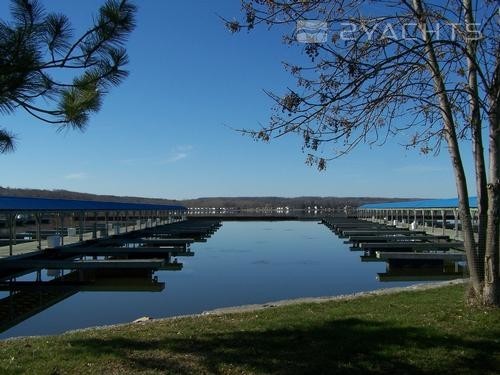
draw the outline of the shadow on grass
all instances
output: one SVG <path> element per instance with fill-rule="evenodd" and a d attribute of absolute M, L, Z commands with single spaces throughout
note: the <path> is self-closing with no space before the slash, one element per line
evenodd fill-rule
<path fill-rule="evenodd" d="M 261 331 L 257 330 L 225 333 L 205 333 L 193 338 L 167 337 L 149 341 L 127 338 L 100 339 L 96 338 L 73 340 L 70 354 L 86 353 L 96 357 L 104 353 L 116 356 L 133 370 L 141 371 L 153 370 L 186 374 L 197 372 L 222 373 L 231 368 L 237 368 L 236 372 L 251 371 L 269 373 L 407 373 L 493 373 L 497 370 L 500 347 L 498 340 L 468 340 L 453 336 L 443 336 L 432 328 L 398 327 L 383 323 L 356 319 L 333 320 L 323 325 L 306 328 L 295 328 Z"/>

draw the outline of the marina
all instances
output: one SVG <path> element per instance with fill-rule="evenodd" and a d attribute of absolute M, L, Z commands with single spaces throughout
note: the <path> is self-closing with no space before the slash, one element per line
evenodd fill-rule
<path fill-rule="evenodd" d="M 387 281 L 396 286 L 417 282 L 461 278 L 466 273 L 462 242 L 448 234 L 438 234 L 434 228 L 390 220 L 380 220 L 369 217 L 363 209 L 349 212 L 338 210 L 326 216 L 300 217 L 292 213 L 292 220 L 279 220 L 272 216 L 244 216 L 240 222 L 233 214 L 228 221 L 219 215 L 186 215 L 186 210 L 181 206 L 127 207 L 114 208 L 113 203 L 94 203 L 70 201 L 57 202 L 30 200 L 30 207 L 3 205 L 2 213 L 7 224 L 2 231 L 10 236 L 3 239 L 3 252 L 10 250 L 0 261 L 0 327 L 3 337 L 29 332 L 48 333 L 61 331 L 65 325 L 57 323 L 44 327 L 38 322 L 47 312 L 56 323 L 62 301 L 71 301 L 81 308 L 83 303 L 93 306 L 97 303 L 95 292 L 104 293 L 114 300 L 117 293 L 141 300 L 147 294 L 173 296 L 175 305 L 165 305 L 152 296 L 147 306 L 118 304 L 120 312 L 110 306 L 105 320 L 98 313 L 91 324 L 96 325 L 133 320 L 140 316 L 169 316 L 181 313 L 199 313 L 211 308 L 297 297 L 331 295 L 381 288 Z M 70 326 L 74 328 L 88 326 L 77 319 Z M 59 205 L 59 211 L 47 204 Z M 166 284 L 173 284 L 167 293 Z M 123 317 L 122 310 L 131 312 Z M 217 240 L 220 229 L 224 233 Z M 78 302 L 82 297 L 89 302 Z"/>
<path fill-rule="evenodd" d="M 394 259 L 380 258 L 373 252 L 374 261 L 366 262 L 327 229 L 326 225 L 319 225 L 322 220 L 284 221 L 247 220 L 243 222 L 188 218 L 182 221 L 63 246 L 4 259 L 9 265 L 0 269 L 3 275 L 0 285 L 0 309 L 2 313 L 1 338 L 25 334 L 42 334 L 60 332 L 66 329 L 131 321 L 143 316 L 161 317 L 202 312 L 214 308 L 308 296 L 334 295 L 381 288 L 388 282 L 395 286 L 403 286 L 419 281 L 452 278 L 446 267 L 437 265 L 435 258 L 422 262 L 413 258 L 413 268 Z M 323 224 L 328 220 L 340 222 L 363 223 L 359 220 L 339 213 L 337 218 L 324 219 Z M 454 278 L 463 276 L 464 269 L 453 269 Z M 62 314 L 70 314 L 71 320 L 56 318 Z"/>

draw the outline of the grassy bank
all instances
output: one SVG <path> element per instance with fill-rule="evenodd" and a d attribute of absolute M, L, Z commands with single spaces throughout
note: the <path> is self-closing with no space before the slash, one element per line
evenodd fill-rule
<path fill-rule="evenodd" d="M 13 373 L 59 374 L 104 373 L 111 374 L 134 373 L 287 373 L 395 373 L 481 374 L 496 373 L 500 370 L 500 311 L 468 308 L 463 303 L 464 285 L 414 292 L 408 292 L 342 301 L 284 306 L 253 312 L 175 319 L 133 324 L 110 328 L 75 332 L 59 336 L 0 341 L 0 372 Z"/>

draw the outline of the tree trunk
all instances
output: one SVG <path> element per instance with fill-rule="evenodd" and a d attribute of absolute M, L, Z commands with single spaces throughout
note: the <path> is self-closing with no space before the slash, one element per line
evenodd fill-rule
<path fill-rule="evenodd" d="M 485 281 L 483 295 L 483 302 L 488 305 L 496 306 L 500 305 L 499 287 L 500 233 L 500 147 L 500 128 L 499 124 L 500 116 L 500 57 L 497 53 L 497 62 L 494 77 L 489 92 L 489 101 L 490 109 L 489 113 L 490 131 L 489 137 L 490 175 L 490 180 L 488 186 L 488 205 L 489 203 L 485 259 Z"/>
<path fill-rule="evenodd" d="M 480 101 L 478 91 L 477 68 L 476 64 L 477 48 L 477 40 L 474 38 L 475 26 L 472 4 L 472 0 L 463 0 L 463 5 L 467 27 L 466 29 L 471 35 L 465 39 L 467 51 L 468 77 L 468 86 L 470 106 L 470 121 L 472 141 L 473 157 L 475 165 L 476 187 L 478 210 L 478 221 L 476 253 L 478 273 L 481 278 L 484 278 L 484 263 L 481 261 L 484 259 L 486 246 L 486 231 L 488 215 L 488 203 L 487 182 L 482 132 L 480 109 Z"/>
<path fill-rule="evenodd" d="M 499 240 L 500 232 L 499 228 L 500 200 L 500 183 L 497 178 L 496 183 L 488 183 L 488 198 L 489 202 L 487 232 L 486 246 L 484 266 L 485 270 L 485 280 L 483 294 L 483 304 L 491 306 L 500 306 L 499 285 Z M 497 141 L 495 149 L 497 153 L 500 152 L 500 148 Z"/>
<path fill-rule="evenodd" d="M 414 11 L 418 20 L 418 25 L 425 43 L 427 56 L 428 57 L 427 64 L 433 79 L 436 94 L 438 97 L 444 125 L 444 134 L 446 139 L 455 177 L 459 203 L 459 209 L 464 239 L 464 246 L 466 253 L 471 283 L 475 296 L 481 296 L 482 292 L 482 280 L 481 276 L 478 272 L 478 262 L 469 204 L 469 200 L 465 174 L 461 157 L 451 105 L 448 97 L 442 74 L 428 30 L 427 19 L 422 4 L 422 0 L 413 0 Z"/>

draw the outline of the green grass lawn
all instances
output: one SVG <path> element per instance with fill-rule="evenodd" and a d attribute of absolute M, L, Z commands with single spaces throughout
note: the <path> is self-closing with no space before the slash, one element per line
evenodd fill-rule
<path fill-rule="evenodd" d="M 55 336 L 0 341 L 0 373 L 69 374 L 177 373 L 184 374 L 214 373 L 219 374 L 262 373 L 308 373 L 313 374 L 364 373 L 487 374 L 500 373 L 500 310 L 467 308 L 464 303 L 464 285 L 413 292 L 406 292 L 341 301 L 292 305 L 253 312 L 183 318 L 132 324 L 102 329 L 82 331 Z"/>

